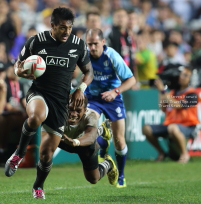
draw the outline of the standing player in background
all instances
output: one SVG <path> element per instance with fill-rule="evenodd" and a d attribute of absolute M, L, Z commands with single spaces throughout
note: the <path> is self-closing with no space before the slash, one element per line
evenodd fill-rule
<path fill-rule="evenodd" d="M 86 37 L 86 41 L 90 50 L 90 58 L 94 71 L 94 78 L 92 82 L 86 90 L 86 94 L 88 98 L 88 108 L 93 109 L 99 119 L 102 112 L 109 120 L 113 121 L 112 122 L 112 128 L 114 139 L 115 148 L 117 164 L 118 164 L 119 176 L 117 187 L 126 187 L 126 184 L 124 176 L 124 169 L 126 162 L 126 157 L 128 149 L 126 144 L 124 135 L 125 133 L 125 123 L 126 113 L 124 105 L 123 98 L 121 93 L 129 89 L 135 85 L 135 79 L 131 71 L 122 58 L 115 50 L 109 47 L 105 46 L 105 40 L 103 37 L 103 32 L 99 29 L 91 29 L 87 31 Z M 98 140 L 99 144 L 106 142 L 104 141 L 99 141 Z"/>
<path fill-rule="evenodd" d="M 84 91 L 93 79 L 93 71 L 84 41 L 72 34 L 71 35 L 74 19 L 74 15 L 70 9 L 60 7 L 53 10 L 51 21 L 52 29 L 38 34 L 30 38 L 26 43 L 20 54 L 19 59 L 15 66 L 15 73 L 19 76 L 24 78 L 33 79 L 33 83 L 28 92 L 26 97 L 27 103 L 26 111 L 28 115 L 28 119 L 24 123 L 22 130 L 19 146 L 12 156 L 8 160 L 5 166 L 5 175 L 11 177 L 16 171 L 26 152 L 27 146 L 38 128 L 42 123 L 42 139 L 40 149 L 40 160 L 37 167 L 37 175 L 36 180 L 33 186 L 33 194 L 34 198 L 40 198 L 45 199 L 43 188 L 44 182 L 50 171 L 52 166 L 52 156 L 59 143 L 64 132 L 65 121 L 67 121 L 67 113 L 66 106 L 68 106 L 72 75 L 77 63 L 84 75 L 83 81 L 79 88 L 73 93 L 72 98 L 73 106 L 81 107 L 84 102 Z M 33 74 L 26 74 L 27 70 L 23 69 L 24 60 L 31 55 L 39 55 L 46 61 L 46 72 L 39 78 L 35 79 Z"/>

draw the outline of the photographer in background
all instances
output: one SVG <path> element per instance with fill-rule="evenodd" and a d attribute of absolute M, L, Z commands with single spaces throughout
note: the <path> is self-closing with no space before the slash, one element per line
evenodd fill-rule
<path fill-rule="evenodd" d="M 188 67 L 184 66 L 182 70 L 179 77 L 179 83 L 180 87 L 178 90 L 172 89 L 169 94 L 165 91 L 165 87 L 161 79 L 157 79 L 155 82 L 156 86 L 160 92 L 160 106 L 165 113 L 166 111 L 166 119 L 163 125 L 145 125 L 143 128 L 143 132 L 149 142 L 158 150 L 159 154 L 157 161 L 161 161 L 165 159 L 166 154 L 159 144 L 158 137 L 166 137 L 172 140 L 178 147 L 181 153 L 179 159 L 179 163 L 186 163 L 189 161 L 190 157 L 187 150 L 186 145 L 186 139 L 193 138 L 193 133 L 197 124 L 200 123 L 198 118 L 197 107 L 198 97 L 194 88 L 190 87 L 189 86 L 192 74 L 192 70 Z"/>

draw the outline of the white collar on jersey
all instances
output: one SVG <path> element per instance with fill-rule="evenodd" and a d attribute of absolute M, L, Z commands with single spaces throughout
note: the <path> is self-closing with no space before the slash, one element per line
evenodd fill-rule
<path fill-rule="evenodd" d="M 52 36 L 51 31 L 50 29 L 49 33 L 52 38 L 56 41 L 56 39 Z"/>

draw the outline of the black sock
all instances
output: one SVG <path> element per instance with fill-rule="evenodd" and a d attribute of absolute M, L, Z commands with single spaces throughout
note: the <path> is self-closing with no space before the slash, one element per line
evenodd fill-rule
<path fill-rule="evenodd" d="M 99 163 L 100 178 L 101 179 L 103 177 L 112 169 L 113 165 L 111 161 L 106 159 L 107 160 L 102 161 L 104 162 Z"/>
<path fill-rule="evenodd" d="M 24 124 L 23 124 L 21 136 L 18 149 L 17 148 L 16 154 L 20 156 L 20 157 L 24 157 L 25 156 L 27 147 L 31 140 L 35 134 L 37 130 L 38 129 L 33 129 L 28 126 L 28 120 L 29 119 L 25 120 Z"/>
<path fill-rule="evenodd" d="M 39 188 L 43 189 L 43 186 L 46 179 L 51 169 L 52 165 L 52 160 L 46 163 L 41 161 L 38 162 L 37 169 L 37 175 L 36 180 L 33 187 L 35 189 Z"/>

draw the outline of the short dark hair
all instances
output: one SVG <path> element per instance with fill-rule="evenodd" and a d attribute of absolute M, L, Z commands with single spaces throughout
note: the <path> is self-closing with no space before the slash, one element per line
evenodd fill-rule
<path fill-rule="evenodd" d="M 68 20 L 72 21 L 73 24 L 74 20 L 75 17 L 72 11 L 73 10 L 71 10 L 68 8 L 63 7 L 59 7 L 55 9 L 54 8 L 51 18 L 51 23 L 55 23 L 53 24 L 58 25 L 61 20 Z"/>
<path fill-rule="evenodd" d="M 102 30 L 98 28 L 93 28 L 95 29 L 91 29 L 87 30 L 86 35 L 87 36 L 90 32 L 90 34 L 95 33 L 96 33 L 102 41 L 104 38 Z"/>
<path fill-rule="evenodd" d="M 95 15 L 100 17 L 100 13 L 97 11 L 90 11 L 86 13 L 86 20 L 88 20 L 90 15 Z"/>

